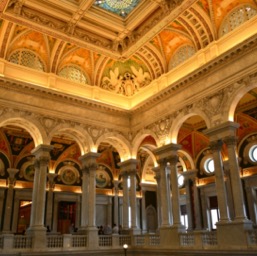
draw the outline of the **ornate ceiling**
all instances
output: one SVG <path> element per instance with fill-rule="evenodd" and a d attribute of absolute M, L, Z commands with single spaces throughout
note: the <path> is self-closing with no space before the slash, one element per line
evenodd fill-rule
<path fill-rule="evenodd" d="M 251 19 L 257 12 L 257 5 L 256 0 L 128 0 L 113 1 L 78 0 L 2 0 L 0 6 L 0 32 L 1 44 L 0 58 L 5 60 L 69 79 L 81 84 L 86 88 L 97 87 L 106 92 L 131 97 L 141 92 L 155 81 L 198 53 L 211 46 L 244 21 L 238 20 L 238 12 L 228 23 L 228 16 L 236 10 L 242 11 L 245 20 Z M 68 91 L 72 93 L 72 87 Z"/>

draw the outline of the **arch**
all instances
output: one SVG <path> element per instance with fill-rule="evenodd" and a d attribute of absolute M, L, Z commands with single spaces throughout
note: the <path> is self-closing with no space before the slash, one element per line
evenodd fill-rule
<path fill-rule="evenodd" d="M 157 145 L 157 147 L 161 146 L 160 140 L 159 139 L 153 131 L 146 129 L 145 130 L 141 130 L 135 137 L 132 142 L 133 147 L 132 150 L 132 157 L 136 158 L 137 153 L 139 149 L 140 145 L 144 139 L 148 136 L 152 136 L 154 139 Z"/>
<path fill-rule="evenodd" d="M 149 171 L 149 168 L 148 168 L 152 161 L 155 167 L 156 165 L 157 167 L 157 161 L 156 163 L 155 157 L 151 151 L 146 151 L 150 154 L 149 155 L 144 164 L 143 170 L 142 171 L 141 182 L 146 183 L 146 182 L 148 183 L 152 183 L 156 184 L 156 180 L 154 178 L 154 172 L 152 171 L 153 170 Z M 148 179 L 148 180 L 146 179 L 147 177 Z"/>
<path fill-rule="evenodd" d="M 39 122 L 29 117 L 24 118 L 17 113 L 17 114 L 13 111 L 7 114 L 2 116 L 1 118 L 0 127 L 7 125 L 11 125 L 20 127 L 24 129 L 29 132 L 33 139 L 35 146 L 36 147 L 41 144 L 49 144 L 48 141 L 47 137 L 46 132 Z"/>
<path fill-rule="evenodd" d="M 257 88 L 257 77 L 256 77 L 252 79 L 251 80 L 247 85 L 247 87 L 245 83 L 242 83 L 242 86 L 231 95 L 228 98 L 228 99 L 224 108 L 224 118 L 225 120 L 234 121 L 235 111 L 238 104 L 241 99 L 246 93 L 255 88 Z"/>
<path fill-rule="evenodd" d="M 83 155 L 88 152 L 95 151 L 94 148 L 94 144 L 92 139 L 88 133 L 87 132 L 87 131 L 80 127 L 74 126 L 76 127 L 73 127 L 67 124 L 59 124 L 61 125 L 57 125 L 49 134 L 49 138 L 48 136 L 49 142 L 49 144 L 51 140 L 56 133 L 59 133 L 66 134 L 77 142 L 79 146 L 81 153 L 81 155 Z"/>
<path fill-rule="evenodd" d="M 226 16 L 223 20 L 221 25 L 219 29 L 219 38 L 225 35 L 234 30 L 241 25 L 246 22 L 250 19 L 257 14 L 257 9 L 252 5 L 248 3 L 248 4 L 243 3 L 243 4 L 240 5 L 232 9 Z"/>
<path fill-rule="evenodd" d="M 178 150 L 178 153 L 182 153 L 181 154 L 186 156 L 189 161 L 191 168 L 191 169 L 195 169 L 195 164 L 192 157 L 189 153 L 184 150 Z"/>
<path fill-rule="evenodd" d="M 146 209 L 146 218 L 147 230 L 150 234 L 151 232 L 155 233 L 158 227 L 158 222 L 156 209 L 151 205 L 149 205 Z"/>
<path fill-rule="evenodd" d="M 203 112 L 197 109 L 190 113 L 185 115 L 184 113 L 181 113 L 173 120 L 171 128 L 169 134 L 169 138 L 172 143 L 177 143 L 178 134 L 179 130 L 182 125 L 188 118 L 196 115 L 202 117 L 206 124 L 206 125 L 208 129 L 211 125 L 211 123 L 207 115 Z"/>
<path fill-rule="evenodd" d="M 107 142 L 116 148 L 120 156 L 121 161 L 127 160 L 132 158 L 131 152 L 131 148 L 130 144 L 125 137 L 115 132 L 109 132 L 111 133 L 107 133 L 99 137 L 96 143 L 95 144 L 96 149 L 98 148 L 101 142 Z"/>

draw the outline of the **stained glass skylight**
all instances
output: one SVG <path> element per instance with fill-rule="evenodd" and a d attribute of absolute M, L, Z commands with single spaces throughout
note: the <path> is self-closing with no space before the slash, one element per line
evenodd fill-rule
<path fill-rule="evenodd" d="M 96 0 L 94 4 L 106 10 L 116 14 L 122 17 L 125 17 L 139 4 L 140 0 Z"/>

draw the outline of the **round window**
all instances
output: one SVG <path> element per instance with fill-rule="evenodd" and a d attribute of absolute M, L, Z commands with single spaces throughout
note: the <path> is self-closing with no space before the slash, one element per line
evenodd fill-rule
<path fill-rule="evenodd" d="M 180 174 L 178 176 L 178 186 L 181 187 L 184 185 L 184 176 Z"/>
<path fill-rule="evenodd" d="M 249 158 L 250 158 L 252 162 L 257 162 L 257 145 L 254 145 L 250 148 L 249 153 Z"/>
<path fill-rule="evenodd" d="M 207 160 L 206 158 L 204 165 L 204 169 L 207 173 L 211 174 L 214 173 L 215 169 L 214 164 L 214 160 L 212 158 L 208 158 Z"/>

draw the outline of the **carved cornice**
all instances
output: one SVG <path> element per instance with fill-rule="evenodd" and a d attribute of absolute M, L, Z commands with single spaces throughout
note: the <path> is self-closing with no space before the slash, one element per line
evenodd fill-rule
<path fill-rule="evenodd" d="M 167 88 L 154 95 L 146 100 L 146 101 L 135 107 L 131 111 L 131 115 L 138 113 L 143 112 L 169 98 L 170 97 L 174 97 L 176 93 L 177 93 L 188 88 L 198 80 L 206 76 L 212 72 L 216 71 L 220 69 L 229 63 L 233 62 L 234 60 L 247 54 L 253 50 L 257 48 L 257 35 L 254 36 L 243 42 L 227 52 L 223 54 L 199 68 L 190 74 L 184 77 L 177 82 L 171 85 Z M 228 84 L 234 83 L 238 81 L 238 77 L 234 75 L 234 78 L 229 77 L 229 82 L 227 79 L 221 82 L 220 85 L 215 87 L 218 92 L 223 86 L 224 88 L 224 83 Z M 245 81 L 247 77 L 257 76 L 256 67 L 252 74 L 246 74 L 244 78 L 240 77 L 240 82 L 243 78 Z M 208 95 L 209 92 L 206 90 L 201 93 Z M 201 98 L 205 97 L 203 94 Z"/>
<path fill-rule="evenodd" d="M 34 96 L 37 96 L 41 98 L 51 99 L 52 100 L 62 102 L 66 104 L 82 107 L 105 113 L 108 112 L 115 113 L 115 115 L 121 115 L 119 116 L 129 115 L 129 111 L 120 109 L 121 108 L 111 106 L 106 104 L 97 102 L 92 100 L 59 92 L 46 88 L 39 87 L 31 84 L 14 80 L 7 78 L 0 77 L 0 87 L 9 90 L 16 91 L 20 93 L 27 94 Z"/>

